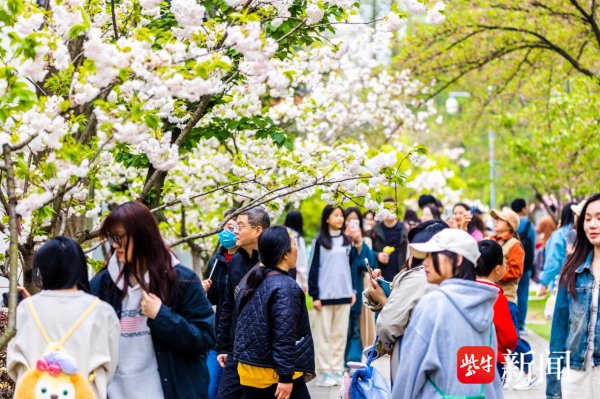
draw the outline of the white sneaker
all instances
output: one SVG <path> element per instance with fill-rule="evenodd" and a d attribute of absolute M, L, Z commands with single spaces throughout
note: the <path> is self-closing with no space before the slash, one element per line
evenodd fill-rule
<path fill-rule="evenodd" d="M 324 387 L 332 387 L 336 385 L 336 381 L 335 380 L 331 375 L 330 373 L 326 372 L 324 372 L 318 376 L 315 383 L 317 386 Z"/>
<path fill-rule="evenodd" d="M 526 391 L 530 390 L 539 385 L 541 381 L 539 380 L 537 375 L 532 373 L 533 374 L 529 375 L 525 374 L 512 388 L 513 390 L 520 391 Z"/>
<path fill-rule="evenodd" d="M 332 378 L 336 384 L 334 385 L 340 385 L 342 384 L 344 379 L 343 372 L 344 371 L 337 371 L 332 373 Z"/>

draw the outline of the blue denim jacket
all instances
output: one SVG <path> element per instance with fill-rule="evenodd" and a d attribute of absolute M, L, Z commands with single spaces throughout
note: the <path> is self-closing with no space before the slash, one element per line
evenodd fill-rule
<path fill-rule="evenodd" d="M 572 228 L 572 224 L 560 228 L 552 233 L 546 245 L 545 254 L 545 259 L 542 272 L 539 277 L 540 283 L 546 286 L 553 286 L 554 282 L 560 271 L 566 258 L 566 242 L 568 233 Z"/>
<path fill-rule="evenodd" d="M 548 398 L 561 398 L 561 389 L 556 368 L 559 361 L 561 368 L 565 366 L 567 356 L 566 352 L 569 351 L 569 368 L 576 370 L 585 370 L 585 355 L 587 347 L 588 334 L 591 312 L 592 295 L 594 280 L 591 270 L 592 254 L 590 254 L 587 259 L 576 271 L 576 285 L 577 297 L 572 296 L 562 284 L 559 286 L 552 323 L 550 343 L 550 358 L 558 359 L 563 356 L 563 360 L 555 360 L 551 363 L 553 368 L 547 376 L 546 394 Z M 596 320 L 593 361 L 595 367 L 600 365 L 600 317 Z"/>

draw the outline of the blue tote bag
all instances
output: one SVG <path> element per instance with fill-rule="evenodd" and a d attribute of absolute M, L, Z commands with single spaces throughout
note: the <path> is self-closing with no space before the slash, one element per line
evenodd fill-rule
<path fill-rule="evenodd" d="M 353 373 L 350 389 L 350 399 L 391 399 L 391 390 L 387 382 L 378 370 L 374 369 L 371 365 L 377 344 L 378 339 L 376 339 L 368 358 L 366 365 L 367 366 L 357 370 Z"/>

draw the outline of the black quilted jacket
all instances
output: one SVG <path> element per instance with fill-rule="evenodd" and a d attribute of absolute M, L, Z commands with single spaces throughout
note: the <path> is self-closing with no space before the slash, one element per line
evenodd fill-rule
<path fill-rule="evenodd" d="M 304 292 L 292 278 L 282 272 L 274 273 L 270 269 L 265 269 L 265 279 L 248 302 L 244 306 L 239 314 L 236 330 L 234 349 L 234 358 L 240 362 L 255 366 L 275 369 L 279 376 L 279 381 L 283 383 L 292 382 L 292 376 L 294 372 L 301 371 L 307 381 L 313 378 L 315 368 L 313 343 Z"/>

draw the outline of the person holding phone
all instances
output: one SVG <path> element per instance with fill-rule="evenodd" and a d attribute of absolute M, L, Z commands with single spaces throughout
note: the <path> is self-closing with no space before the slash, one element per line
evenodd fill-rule
<path fill-rule="evenodd" d="M 390 354 L 390 361 L 391 381 L 393 386 L 398 367 L 403 336 L 410 320 L 413 309 L 422 297 L 436 287 L 428 283 L 423 265 L 423 260 L 409 256 L 406 267 L 393 280 L 391 293 L 387 296 L 376 279 L 381 271 L 375 270 L 368 289 L 363 293 L 363 297 L 367 299 L 373 311 L 380 311 L 376 325 L 376 332 L 381 342 L 383 351 Z M 419 224 L 409 232 L 408 238 L 410 243 L 423 243 L 428 241 L 436 234 L 449 226 L 444 222 L 437 219 Z"/>
<path fill-rule="evenodd" d="M 348 207 L 345 212 L 345 234 L 351 238 L 358 256 L 354 257 L 351 266 L 352 283 L 354 295 L 363 291 L 364 287 L 364 278 L 365 274 L 368 270 L 367 265 L 376 265 L 375 255 L 369 246 L 363 240 L 360 224 L 362 217 L 359 207 Z M 360 362 L 362 358 L 362 353 L 363 347 L 361 339 L 360 317 L 364 307 L 361 302 L 355 300 L 351 308 L 346 347 L 345 352 L 345 363 L 352 362 Z M 372 332 L 374 328 L 374 317 L 371 321 L 373 324 Z"/>
<path fill-rule="evenodd" d="M 466 204 L 461 202 L 456 204 L 453 209 L 454 222 L 456 227 L 466 231 L 478 242 L 484 239 L 485 227 L 484 223 L 477 213 L 477 210 L 475 206 L 470 207 Z"/>
<path fill-rule="evenodd" d="M 344 361 L 351 307 L 356 302 L 356 295 L 354 291 L 352 275 L 352 265 L 359 265 L 365 257 L 361 255 L 366 247 L 362 241 L 362 235 L 360 230 L 353 230 L 348 227 L 344 228 L 344 210 L 339 206 L 327 205 L 322 211 L 320 232 L 313 245 L 313 250 L 309 275 L 309 295 L 313 298 L 314 316 L 314 332 L 316 347 L 316 366 L 318 375 L 316 385 L 328 387 L 341 384 L 343 377 Z"/>

